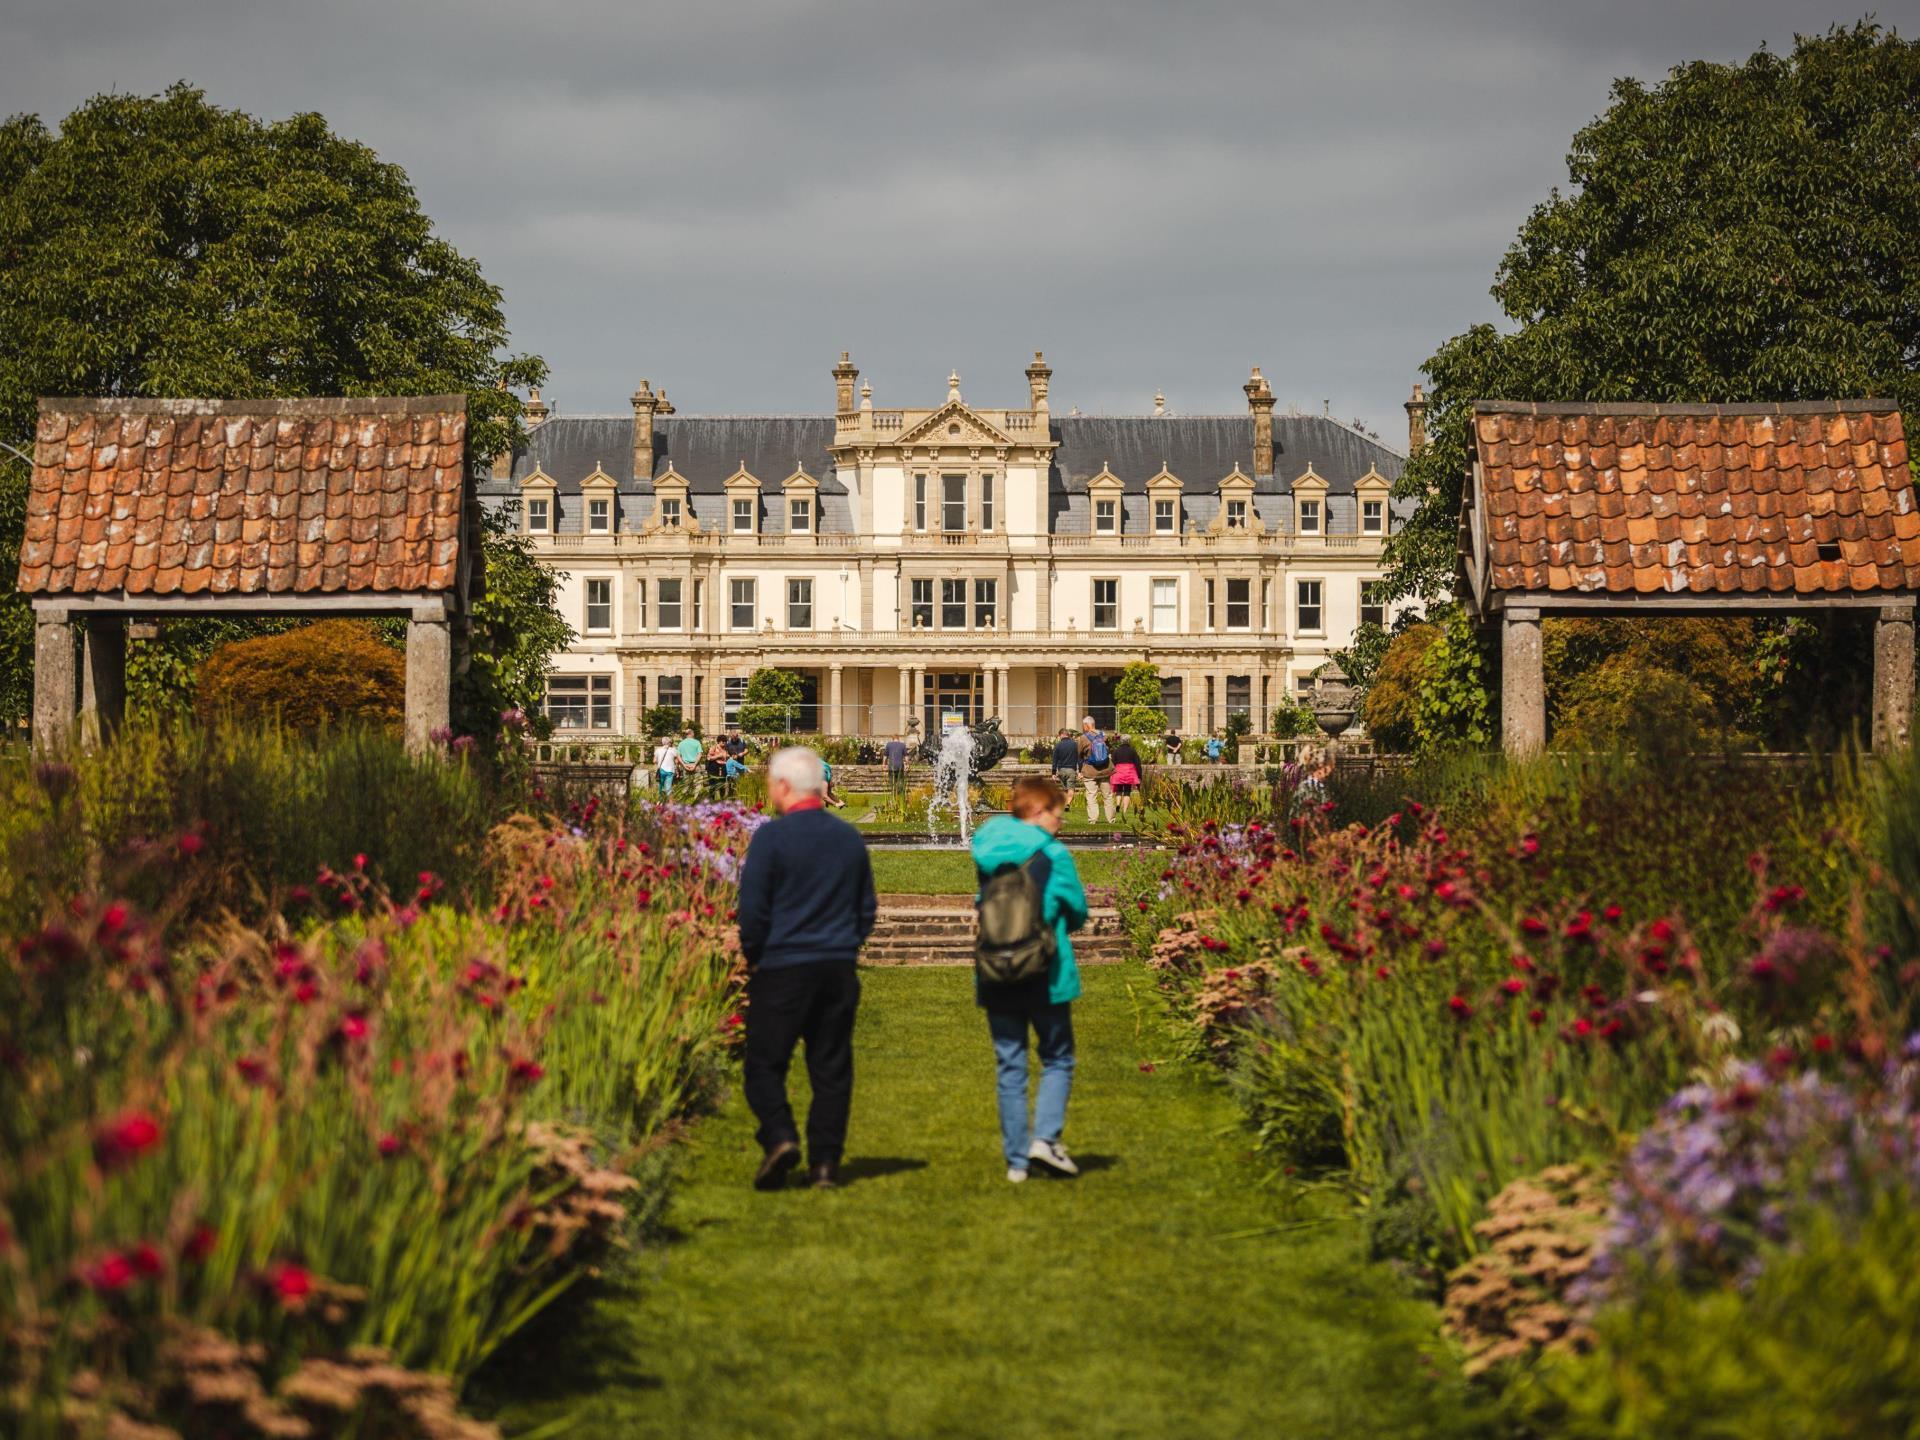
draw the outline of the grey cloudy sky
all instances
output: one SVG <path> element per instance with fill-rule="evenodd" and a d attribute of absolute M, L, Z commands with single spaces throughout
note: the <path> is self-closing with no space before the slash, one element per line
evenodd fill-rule
<path fill-rule="evenodd" d="M 405 168 L 442 231 L 504 289 L 516 342 L 550 361 L 549 397 L 565 412 L 621 409 L 641 376 L 667 388 L 681 412 L 829 410 L 832 360 L 848 347 L 885 406 L 937 403 L 954 367 L 970 400 L 1024 404 L 1023 366 L 1036 347 L 1055 365 L 1055 408 L 1141 412 L 1158 387 L 1183 411 L 1237 411 L 1249 363 L 1261 363 L 1282 403 L 1363 418 L 1396 443 L 1405 435 L 1401 405 L 1420 362 L 1447 336 L 1496 312 L 1486 292 L 1499 257 L 1529 208 L 1563 177 L 1568 138 L 1603 107 L 1615 75 L 1655 78 L 1684 58 L 1734 59 L 1861 13 L 1790 0 L 1325 0 L 1317 4 L 1184 0 L 686 0 L 672 5 L 633 0 L 0 0 L 0 111 L 60 116 L 99 90 L 150 92 L 185 77 L 220 103 L 275 117 L 310 108 Z M 1920 0 L 1878 6 L 1878 14 L 1912 34 Z"/>

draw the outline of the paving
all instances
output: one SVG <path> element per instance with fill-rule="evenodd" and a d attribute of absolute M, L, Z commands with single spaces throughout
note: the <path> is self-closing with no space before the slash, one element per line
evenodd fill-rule
<path fill-rule="evenodd" d="M 972 965 L 976 916 L 971 895 L 892 894 L 879 896 L 878 922 L 862 956 L 863 964 L 893 966 Z M 1111 891 L 1095 889 L 1089 891 L 1090 911 L 1087 925 L 1073 937 L 1074 955 L 1079 964 L 1106 964 L 1123 960 L 1127 953 L 1125 933 Z"/>

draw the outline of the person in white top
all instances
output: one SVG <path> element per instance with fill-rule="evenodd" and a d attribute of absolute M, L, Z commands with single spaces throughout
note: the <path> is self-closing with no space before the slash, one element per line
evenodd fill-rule
<path fill-rule="evenodd" d="M 679 757 L 671 736 L 662 738 L 655 752 L 654 758 L 659 796 L 664 799 L 669 796 L 679 764 Z"/>

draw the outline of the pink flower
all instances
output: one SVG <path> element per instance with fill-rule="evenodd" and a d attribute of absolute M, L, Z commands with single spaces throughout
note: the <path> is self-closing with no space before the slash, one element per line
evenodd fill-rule
<path fill-rule="evenodd" d="M 125 927 L 128 919 L 128 908 L 124 902 L 112 902 L 102 910 L 99 920 L 99 930 L 104 935 L 113 935 Z"/>
<path fill-rule="evenodd" d="M 134 1264 L 127 1256 L 117 1253 L 111 1253 L 96 1261 L 84 1271 L 84 1279 L 88 1286 L 99 1293 L 113 1293 L 127 1288 L 137 1278 Z"/>
<path fill-rule="evenodd" d="M 357 1013 L 349 1013 L 341 1019 L 338 1032 L 342 1039 L 348 1042 L 356 1042 L 366 1038 L 370 1030 L 369 1022 L 364 1015 Z"/>
<path fill-rule="evenodd" d="M 290 1262 L 281 1262 L 270 1269 L 264 1278 L 269 1289 L 285 1308 L 300 1309 L 313 1290 L 312 1276 L 303 1266 Z"/>
<path fill-rule="evenodd" d="M 181 855 L 186 858 L 191 858 L 199 854 L 204 847 L 204 839 L 199 835 L 192 832 L 185 832 L 177 837 L 176 847 Z"/>
<path fill-rule="evenodd" d="M 1473 1010 L 1471 1003 L 1464 997 L 1457 994 L 1449 997 L 1447 1004 L 1450 1010 L 1456 1018 L 1463 1020 L 1471 1017 Z"/>
<path fill-rule="evenodd" d="M 136 1273 L 143 1277 L 151 1278 L 162 1274 L 165 1267 L 163 1258 L 157 1248 L 149 1242 L 143 1241 L 128 1252 L 126 1258 Z"/>
<path fill-rule="evenodd" d="M 403 1148 L 403 1143 L 397 1136 L 387 1132 L 379 1137 L 377 1144 L 378 1152 L 384 1158 L 391 1158 L 399 1154 Z"/>

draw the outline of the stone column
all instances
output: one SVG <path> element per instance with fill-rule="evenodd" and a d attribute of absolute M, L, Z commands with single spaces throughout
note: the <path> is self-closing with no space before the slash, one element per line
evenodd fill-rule
<path fill-rule="evenodd" d="M 68 610 L 36 607 L 33 736 L 36 750 L 59 750 L 71 741 L 78 700 L 78 646 Z"/>
<path fill-rule="evenodd" d="M 1507 607 L 1502 616 L 1502 664 L 1501 685 L 1503 745 L 1510 755 L 1523 756 L 1539 753 L 1545 746 L 1546 717 L 1543 650 L 1540 610 L 1528 607 Z M 1911 632 L 1909 628 L 1908 653 L 1911 657 Z"/>
<path fill-rule="evenodd" d="M 843 715 L 843 666 L 838 664 L 829 665 L 829 691 L 828 710 L 823 729 L 826 734 L 836 736 L 847 733 Z"/>
<path fill-rule="evenodd" d="M 1012 726 L 1010 714 L 1010 665 L 1001 665 L 996 668 L 996 678 L 995 690 L 997 697 L 997 708 L 993 713 L 998 714 L 1002 721 L 1003 732 Z"/>
<path fill-rule="evenodd" d="M 862 632 L 872 632 L 875 621 L 875 583 L 874 562 L 871 557 L 864 557 L 859 561 L 858 582 L 860 587 L 859 606 L 859 623 Z"/>
<path fill-rule="evenodd" d="M 1079 674 L 1079 667 L 1075 664 L 1070 664 L 1065 667 L 1064 716 L 1059 723 L 1068 729 L 1077 731 L 1081 716 Z"/>
<path fill-rule="evenodd" d="M 1875 621 L 1874 651 L 1873 706 L 1871 734 L 1873 750 L 1881 753 L 1910 743 L 1915 683 L 1915 609 L 1909 605 L 1881 607 Z"/>
<path fill-rule="evenodd" d="M 406 646 L 405 727 L 409 746 L 417 750 L 428 748 L 433 731 L 446 729 L 450 722 L 451 640 L 449 623 L 442 606 L 436 615 L 424 607 L 409 618 Z"/>
<path fill-rule="evenodd" d="M 914 718 L 923 718 L 925 699 L 925 666 L 917 665 L 913 667 L 911 687 L 909 717 Z"/>
<path fill-rule="evenodd" d="M 899 668 L 898 681 L 898 709 L 889 729 L 896 734 L 903 733 L 912 712 L 912 689 L 914 673 L 911 667 L 903 666 Z"/>
<path fill-rule="evenodd" d="M 982 664 L 982 694 L 983 718 L 995 716 L 998 712 L 998 702 L 996 694 L 997 672 L 993 667 Z"/>
<path fill-rule="evenodd" d="M 85 636 L 81 710 L 83 730 L 89 739 L 107 742 L 117 733 L 124 719 L 127 622 L 122 616 L 93 615 L 88 618 Z"/>

